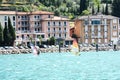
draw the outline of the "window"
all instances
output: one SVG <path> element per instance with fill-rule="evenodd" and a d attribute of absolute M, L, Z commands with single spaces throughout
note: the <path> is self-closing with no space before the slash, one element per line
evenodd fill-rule
<path fill-rule="evenodd" d="M 24 39 L 24 35 L 22 35 L 22 39 Z"/>
<path fill-rule="evenodd" d="M 65 33 L 65 37 L 66 39 L 66 35 Z"/>
<path fill-rule="evenodd" d="M 50 22 L 48 22 L 48 26 L 50 26 Z"/>
<path fill-rule="evenodd" d="M 100 20 L 92 20 L 92 24 L 96 25 L 100 24 Z"/>
<path fill-rule="evenodd" d="M 44 35 L 41 35 L 42 38 L 44 38 Z"/>
<path fill-rule="evenodd" d="M 61 28 L 59 28 L 59 31 L 61 31 Z"/>
<path fill-rule="evenodd" d="M 33 17 L 36 19 L 36 16 Z"/>
<path fill-rule="evenodd" d="M 98 42 L 101 43 L 101 39 L 98 39 Z"/>
<path fill-rule="evenodd" d="M 20 22 L 17 23 L 20 25 Z"/>
<path fill-rule="evenodd" d="M 38 21 L 38 27 L 40 23 Z"/>
<path fill-rule="evenodd" d="M 6 17 L 5 15 L 4 20 L 7 21 L 7 16 Z"/>
<path fill-rule="evenodd" d="M 16 36 L 16 38 L 19 38 L 19 36 Z"/>
<path fill-rule="evenodd" d="M 20 30 L 20 27 L 17 29 Z"/>
<path fill-rule="evenodd" d="M 64 24 L 65 27 L 67 25 L 65 21 Z"/>
<path fill-rule="evenodd" d="M 48 37 L 50 37 L 50 34 L 48 34 Z"/>
<path fill-rule="evenodd" d="M 34 24 L 36 27 L 36 22 Z"/>
<path fill-rule="evenodd" d="M 50 28 L 48 28 L 48 31 L 50 31 Z"/>
<path fill-rule="evenodd" d="M 54 31 L 55 33 L 55 29 L 54 27 Z"/>
<path fill-rule="evenodd" d="M 88 23 L 87 19 L 86 21 L 85 19 L 84 24 L 87 25 Z"/>
<path fill-rule="evenodd" d="M 24 30 L 24 27 L 22 27 L 22 30 Z"/>
<path fill-rule="evenodd" d="M 85 43 L 88 43 L 88 39 L 85 39 Z"/>
<path fill-rule="evenodd" d="M 15 21 L 15 16 L 13 16 L 13 21 Z"/>
<path fill-rule="evenodd" d="M 39 16 L 37 16 L 38 18 L 39 20 Z"/>
<path fill-rule="evenodd" d="M 59 26 L 61 26 L 61 22 L 59 22 Z"/>
<path fill-rule="evenodd" d="M 107 39 L 105 39 L 105 43 L 107 43 Z"/>
<path fill-rule="evenodd" d="M 113 23 L 117 23 L 117 19 L 113 19 Z"/>
<path fill-rule="evenodd" d="M 37 31 L 36 27 L 35 30 L 36 31 Z"/>
<path fill-rule="evenodd" d="M 24 22 L 22 20 L 22 26 L 24 26 Z"/>
<path fill-rule="evenodd" d="M 48 15 L 48 18 L 50 18 L 50 15 Z"/>
<path fill-rule="evenodd" d="M 59 34 L 59 37 L 61 37 L 61 34 Z"/>
<path fill-rule="evenodd" d="M 53 22 L 53 26 L 55 26 L 55 22 Z"/>
<path fill-rule="evenodd" d="M 17 17 L 20 18 L 20 16 Z"/>
<path fill-rule="evenodd" d="M 113 32 L 113 36 L 117 36 L 117 32 Z"/>
<path fill-rule="evenodd" d="M 117 28 L 115 24 L 113 27 L 113 30 L 116 30 Z"/>
<path fill-rule="evenodd" d="M 64 28 L 64 31 L 66 31 L 66 28 Z"/>
<path fill-rule="evenodd" d="M 13 26 L 15 26 L 15 22 L 13 22 Z"/>

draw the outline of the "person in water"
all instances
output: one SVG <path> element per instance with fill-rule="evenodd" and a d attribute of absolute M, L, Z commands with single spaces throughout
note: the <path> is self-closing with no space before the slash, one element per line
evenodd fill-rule
<path fill-rule="evenodd" d="M 98 44 L 96 44 L 96 52 L 98 52 Z"/>
<path fill-rule="evenodd" d="M 40 53 L 38 49 L 37 54 L 38 56 Z"/>

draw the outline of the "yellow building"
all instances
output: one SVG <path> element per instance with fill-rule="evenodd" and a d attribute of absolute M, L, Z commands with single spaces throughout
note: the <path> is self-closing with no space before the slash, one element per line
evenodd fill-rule
<path fill-rule="evenodd" d="M 74 32 L 77 36 L 80 43 L 85 44 L 91 44 L 95 43 L 100 44 L 116 44 L 118 42 L 119 32 L 119 18 L 113 16 L 107 15 L 91 15 L 87 16 L 82 16 L 79 18 L 75 20 L 75 30 Z"/>

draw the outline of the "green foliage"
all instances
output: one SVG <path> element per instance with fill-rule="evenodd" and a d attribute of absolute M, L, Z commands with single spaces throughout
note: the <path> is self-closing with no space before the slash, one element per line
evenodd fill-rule
<path fill-rule="evenodd" d="M 112 0 L 101 0 L 101 3 L 107 3 L 111 4 L 112 2 Z"/>
<path fill-rule="evenodd" d="M 9 33 L 9 31 L 7 26 L 6 24 L 3 32 L 4 40 L 4 45 L 6 46 L 10 46 L 11 37 Z"/>
<path fill-rule="evenodd" d="M 10 41 L 9 41 L 11 46 L 13 46 L 15 39 L 16 39 L 15 30 L 12 25 L 9 17 L 8 18 L 8 26 L 9 34 L 11 38 Z"/>
<path fill-rule="evenodd" d="M 40 46 L 42 43 L 42 36 L 41 35 L 37 38 L 39 38 Z"/>
<path fill-rule="evenodd" d="M 112 15 L 115 16 L 120 17 L 120 0 L 114 0 L 112 6 Z"/>
<path fill-rule="evenodd" d="M 80 9 L 79 13 L 81 14 L 84 10 L 87 10 L 87 1 L 85 0 L 80 0 Z"/>
<path fill-rule="evenodd" d="M 67 16 L 71 19 L 76 18 L 74 17 L 79 16 L 84 13 L 82 12 L 85 10 L 86 10 L 92 13 L 91 8 L 92 10 L 92 6 L 94 6 L 94 13 L 98 11 L 98 12 L 101 11 L 101 9 L 100 11 L 102 5 L 101 2 L 104 3 L 112 3 L 111 0 L 10 0 L 13 7 L 17 7 L 18 11 L 27 11 L 25 12 L 38 10 L 47 11 L 54 12 L 56 16 L 61 16 L 59 15 L 66 16 Z M 113 0 L 116 1 L 118 0 Z M 86 11 L 85 14 L 86 16 Z M 13 11 L 13 8 L 12 9 Z"/>
<path fill-rule="evenodd" d="M 1 0 L 0 0 L 1 3 L 3 1 Z"/>
<path fill-rule="evenodd" d="M 56 38 L 52 37 L 50 39 L 50 45 L 55 45 L 55 39 Z"/>
<path fill-rule="evenodd" d="M 0 25 L 0 47 L 2 45 L 3 41 L 3 29 L 1 25 L 1 22 Z"/>
<path fill-rule="evenodd" d="M 81 15 L 89 15 L 91 13 L 87 10 L 84 10 Z"/>
<path fill-rule="evenodd" d="M 105 15 L 108 15 L 109 14 L 108 9 L 108 4 L 107 2 L 105 9 Z"/>
<path fill-rule="evenodd" d="M 94 6 L 92 6 L 92 14 L 95 14 Z"/>
<path fill-rule="evenodd" d="M 103 5 L 102 10 L 102 14 L 105 14 L 104 7 Z"/>

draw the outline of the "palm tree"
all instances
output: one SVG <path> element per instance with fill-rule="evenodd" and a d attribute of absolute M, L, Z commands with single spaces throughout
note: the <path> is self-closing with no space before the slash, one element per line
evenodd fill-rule
<path fill-rule="evenodd" d="M 41 35 L 37 38 L 39 38 L 40 46 L 42 43 L 42 39 Z"/>

